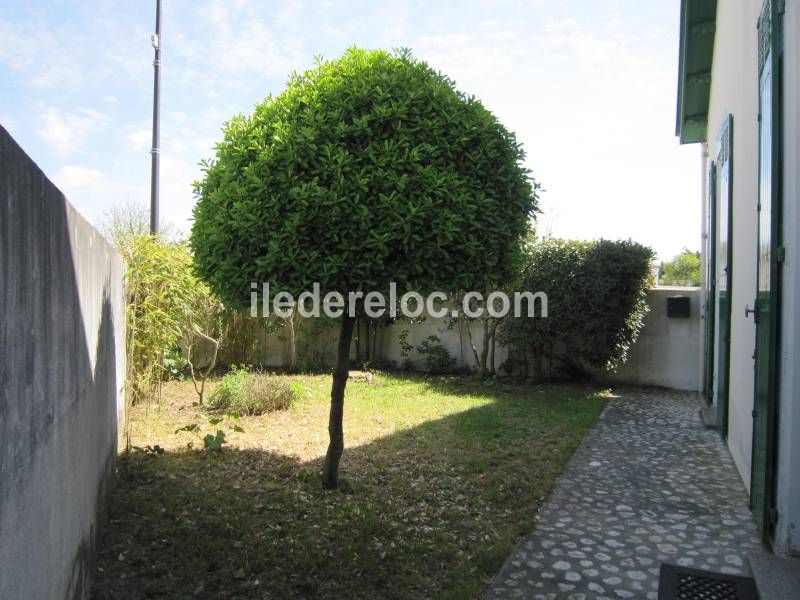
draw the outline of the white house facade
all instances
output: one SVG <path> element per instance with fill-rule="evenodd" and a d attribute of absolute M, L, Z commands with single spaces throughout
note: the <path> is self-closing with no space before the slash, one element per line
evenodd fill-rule
<path fill-rule="evenodd" d="M 777 554 L 800 554 L 800 209 L 800 0 L 682 0 L 677 132 L 681 143 L 701 143 L 703 167 L 703 249 L 706 339 L 705 396 L 714 413 L 716 427 L 727 442 L 742 479 L 750 493 L 751 509 L 766 541 Z"/>

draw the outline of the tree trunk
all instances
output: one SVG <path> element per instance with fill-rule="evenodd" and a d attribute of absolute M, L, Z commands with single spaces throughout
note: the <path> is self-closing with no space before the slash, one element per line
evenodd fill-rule
<path fill-rule="evenodd" d="M 333 376 L 331 395 L 331 404 L 328 429 L 330 438 L 323 471 L 323 487 L 327 489 L 336 489 L 338 485 L 338 468 L 344 445 L 343 440 L 343 417 L 344 395 L 349 372 L 349 353 L 355 319 L 344 314 L 342 318 L 337 353 L 337 360 Z"/>
<path fill-rule="evenodd" d="M 491 327 L 491 338 L 490 361 L 490 371 L 492 375 L 496 375 L 496 347 L 497 329 L 500 321 L 494 320 L 493 319 Z"/>
<path fill-rule="evenodd" d="M 527 345 L 522 348 L 523 373 L 524 380 L 529 380 L 529 355 Z"/>
<path fill-rule="evenodd" d="M 487 365 L 488 353 L 490 345 L 490 341 L 489 337 L 490 335 L 488 319 L 484 317 L 483 322 L 483 346 L 481 354 L 480 370 L 479 373 L 481 378 L 485 378 L 487 374 Z"/>
<path fill-rule="evenodd" d="M 358 365 L 361 361 L 361 322 L 359 318 L 355 323 L 355 348 L 356 362 Z"/>
<path fill-rule="evenodd" d="M 290 332 L 289 340 L 290 344 L 289 372 L 295 373 L 297 369 L 297 348 L 296 331 L 295 327 L 296 323 L 296 317 L 299 313 L 293 309 L 288 320 L 288 324 Z"/>
<path fill-rule="evenodd" d="M 456 322 L 458 323 L 460 350 L 461 356 L 461 360 L 462 364 L 466 365 L 465 355 L 464 350 L 464 341 L 463 330 L 464 320 L 460 319 Z"/>
<path fill-rule="evenodd" d="M 379 361 L 377 343 L 379 327 L 379 321 L 375 320 L 373 324 L 371 339 L 372 346 L 371 353 L 371 360 L 372 365 L 373 369 Z"/>
<path fill-rule="evenodd" d="M 365 335 L 365 362 L 370 363 L 372 362 L 372 348 L 371 344 L 372 326 L 372 321 L 368 319 L 364 321 L 366 330 Z"/>
<path fill-rule="evenodd" d="M 470 347 L 472 351 L 475 363 L 475 368 L 480 370 L 480 365 L 481 363 L 476 346 L 473 339 L 471 328 L 471 322 L 466 320 L 466 330 L 467 330 Z"/>
<path fill-rule="evenodd" d="M 535 349 L 535 353 L 534 357 L 535 363 L 535 370 L 537 382 L 541 382 L 545 380 L 544 363 L 544 351 L 542 346 L 537 345 Z"/>
<path fill-rule="evenodd" d="M 189 367 L 192 381 L 199 398 L 199 405 L 202 406 L 204 401 L 204 389 L 206 381 L 208 377 L 215 367 L 217 359 L 219 346 L 219 341 L 199 331 L 194 333 L 212 344 L 213 350 L 212 358 L 204 373 L 199 368 L 200 378 L 199 384 L 191 358 L 191 353 L 193 344 L 189 344 L 187 351 L 187 356 L 186 360 Z"/>

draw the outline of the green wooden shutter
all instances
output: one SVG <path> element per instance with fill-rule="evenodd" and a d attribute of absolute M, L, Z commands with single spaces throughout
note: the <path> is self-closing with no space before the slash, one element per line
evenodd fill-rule
<path fill-rule="evenodd" d="M 715 355 L 714 348 L 716 320 L 716 251 L 717 239 L 716 224 L 717 220 L 716 165 L 714 161 L 710 161 L 708 177 L 708 209 L 707 226 L 708 236 L 706 246 L 706 298 L 705 302 L 706 310 L 706 360 L 705 365 L 704 388 L 706 401 L 709 406 L 713 405 L 714 383 L 714 363 Z"/>
<path fill-rule="evenodd" d="M 718 423 L 721 436 L 726 440 L 728 428 L 730 365 L 731 311 L 733 227 L 732 211 L 733 199 L 733 116 L 729 114 L 725 119 L 719 135 L 717 190 L 718 233 L 719 245 L 718 255 L 719 267 L 716 288 L 717 339 L 716 350 L 717 367 L 716 371 L 717 388 L 716 399 Z"/>
<path fill-rule="evenodd" d="M 766 541 L 773 535 L 777 515 L 774 508 L 777 404 L 777 368 L 780 284 L 780 254 L 781 175 L 782 171 L 781 148 L 781 8 L 774 1 L 766 0 L 758 24 L 759 42 L 759 182 L 757 211 L 758 227 L 757 294 L 755 301 L 756 337 L 752 456 L 750 507 Z"/>

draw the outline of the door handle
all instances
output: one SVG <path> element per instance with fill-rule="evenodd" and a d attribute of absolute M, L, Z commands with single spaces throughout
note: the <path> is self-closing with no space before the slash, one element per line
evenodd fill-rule
<path fill-rule="evenodd" d="M 751 309 L 748 304 L 745 307 L 745 315 L 746 319 L 750 314 L 754 314 L 756 313 L 756 309 L 755 307 Z"/>

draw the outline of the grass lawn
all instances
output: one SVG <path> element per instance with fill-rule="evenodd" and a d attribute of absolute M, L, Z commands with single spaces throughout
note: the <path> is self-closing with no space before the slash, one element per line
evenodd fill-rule
<path fill-rule="evenodd" d="M 341 466 L 342 490 L 323 491 L 319 475 L 326 448 L 330 376 L 296 376 L 304 391 L 301 400 L 287 411 L 211 424 L 208 419 L 217 415 L 200 411 L 190 382 L 168 382 L 159 405 L 134 407 L 130 419 L 133 445 L 141 447 L 160 445 L 164 453 L 137 451 L 121 456 L 107 504 L 108 517 L 101 542 L 95 594 L 97 599 L 116 598 L 476 598 L 500 567 L 519 536 L 534 529 L 537 510 L 603 404 L 603 393 L 580 387 L 485 384 L 467 378 L 378 375 L 372 383 L 350 382 L 347 386 L 344 418 L 346 447 Z M 219 453 L 203 450 L 202 437 L 224 430 L 227 442 Z M 199 433 L 174 431 L 193 422 L 200 426 Z"/>

